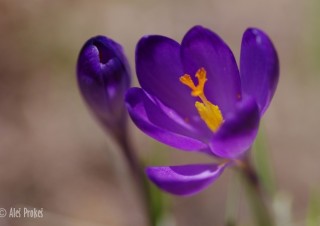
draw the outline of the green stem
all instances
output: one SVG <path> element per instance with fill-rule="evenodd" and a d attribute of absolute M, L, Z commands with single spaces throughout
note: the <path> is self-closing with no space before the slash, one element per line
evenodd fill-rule
<path fill-rule="evenodd" d="M 271 213 L 267 204 L 263 196 L 264 196 L 264 192 L 261 185 L 259 178 L 256 171 L 251 163 L 251 162 L 247 155 L 242 162 L 240 166 L 241 172 L 243 176 L 243 179 L 249 200 L 250 201 L 251 209 L 255 218 L 256 224 L 256 225 L 263 226 L 271 226 L 275 225 Z"/>
<path fill-rule="evenodd" d="M 239 180 L 233 174 L 232 176 L 229 180 L 228 191 L 227 196 L 227 200 L 226 217 L 225 221 L 224 226 L 235 226 L 237 225 L 236 221 L 237 222 L 236 216 L 237 214 L 237 210 L 239 206 Z"/>
<path fill-rule="evenodd" d="M 124 123 L 121 130 L 120 128 L 121 133 L 114 133 L 115 135 L 114 137 L 120 147 L 123 151 L 124 156 L 128 164 L 130 170 L 129 170 L 133 178 L 133 180 L 139 193 L 140 198 L 142 202 L 146 217 L 147 221 L 147 225 L 151 226 L 155 226 L 157 220 L 153 216 L 151 194 L 150 188 L 148 184 L 149 183 L 145 175 L 144 170 L 144 166 L 137 156 L 137 152 L 134 150 L 133 146 L 130 142 L 126 123 Z"/>
<path fill-rule="evenodd" d="M 122 121 L 124 122 L 118 128 L 118 130 L 114 130 L 113 133 L 114 137 L 122 151 L 130 171 L 131 175 L 136 186 L 136 188 L 139 193 L 140 198 L 142 202 L 145 214 L 147 221 L 147 225 L 154 226 L 158 225 L 159 221 L 161 220 L 155 212 L 156 210 L 154 206 L 154 197 L 150 183 L 145 175 L 143 162 L 138 158 L 137 153 L 134 149 L 130 141 L 126 121 Z"/>

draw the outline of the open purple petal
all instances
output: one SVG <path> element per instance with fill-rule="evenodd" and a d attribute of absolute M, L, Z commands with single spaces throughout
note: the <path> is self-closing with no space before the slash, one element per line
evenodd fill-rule
<path fill-rule="evenodd" d="M 241 92 L 239 72 L 233 54 L 229 48 L 220 37 L 211 31 L 200 26 L 195 26 L 187 33 L 183 39 L 181 46 L 181 56 L 183 65 L 185 72 L 193 76 L 195 75 L 196 71 L 202 67 L 207 71 L 207 76 L 208 80 L 205 86 L 205 93 L 208 99 L 215 104 L 218 105 L 224 115 L 234 110 L 235 103 L 241 98 Z"/>
<path fill-rule="evenodd" d="M 139 128 L 145 133 L 150 136 L 159 141 L 175 148 L 190 151 L 194 151 L 205 148 L 208 146 L 200 140 L 196 138 L 193 132 L 194 129 L 171 110 L 167 108 L 165 108 L 155 101 L 149 98 L 149 96 L 140 88 L 132 88 L 128 90 L 126 97 L 126 103 L 128 111 L 133 121 L 136 125 Z"/>
<path fill-rule="evenodd" d="M 245 98 L 237 104 L 237 107 L 235 112 L 226 116 L 225 121 L 221 127 L 214 136 L 210 144 L 211 149 L 214 154 L 220 157 L 230 159 L 237 158 L 250 148 L 254 141 L 257 134 L 260 119 L 259 110 L 258 106 L 253 98 Z"/>
<path fill-rule="evenodd" d="M 166 37 L 153 35 L 154 36 L 144 36 L 139 42 L 136 49 L 136 70 L 139 82 L 142 88 L 150 94 L 156 97 L 167 106 L 175 110 L 179 114 L 185 117 L 196 115 L 198 114 L 194 106 L 194 101 L 190 94 L 190 89 L 184 85 L 178 79 L 184 74 L 180 58 L 180 45 L 175 41 Z"/>
<path fill-rule="evenodd" d="M 253 28 L 251 28 L 246 30 L 243 36 L 241 50 L 240 65 L 240 69 L 243 93 L 254 97 L 255 98 L 260 109 L 261 115 L 265 112 L 270 103 L 276 89 L 279 77 L 279 66 L 278 57 L 275 49 L 271 41 L 267 35 L 263 31 Z"/>
<path fill-rule="evenodd" d="M 225 169 L 226 165 L 210 164 L 195 164 L 193 165 L 171 166 L 147 167 L 146 171 L 148 178 L 161 189 L 167 192 L 175 195 L 179 195 L 183 196 L 192 195 L 199 192 L 207 187 L 217 179 Z"/>

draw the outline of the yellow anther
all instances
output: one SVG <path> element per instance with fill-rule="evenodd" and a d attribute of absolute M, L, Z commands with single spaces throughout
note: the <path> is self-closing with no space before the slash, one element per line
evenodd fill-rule
<path fill-rule="evenodd" d="M 196 73 L 196 75 L 195 75 L 198 80 L 198 85 L 196 86 L 193 81 L 190 75 L 186 74 L 180 77 L 180 82 L 187 86 L 192 90 L 191 95 L 195 97 L 199 97 L 201 99 L 202 103 L 198 101 L 196 101 L 195 106 L 196 107 L 201 118 L 212 131 L 215 132 L 217 131 L 223 122 L 223 117 L 219 107 L 213 104 L 209 101 L 207 99 L 204 93 L 204 86 L 207 80 L 205 68 L 200 68 Z"/>
<path fill-rule="evenodd" d="M 197 101 L 195 104 L 195 108 L 196 107 L 201 118 L 213 132 L 217 131 L 223 121 L 223 118 L 220 110 L 218 106 L 215 105 L 210 102 L 208 102 L 205 104 Z"/>

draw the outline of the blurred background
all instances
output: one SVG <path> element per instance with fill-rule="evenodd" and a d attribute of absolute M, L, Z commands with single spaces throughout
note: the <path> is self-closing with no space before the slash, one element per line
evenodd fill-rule
<path fill-rule="evenodd" d="M 280 203 L 275 202 L 284 213 L 284 225 L 305 225 L 305 219 L 309 207 L 310 195 L 320 188 L 320 146 L 319 141 L 320 81 L 320 2 L 316 0 L 303 1 L 297 0 L 257 1 L 251 0 L 231 1 L 203 0 L 199 1 L 183 0 L 170 1 L 140 0 L 79 1 L 71 0 L 28 0 L 0 0 L 0 208 L 36 207 L 44 209 L 44 217 L 40 219 L 22 218 L 18 219 L 0 218 L 0 225 L 80 225 L 143 226 L 144 219 L 139 202 L 135 197 L 135 192 L 119 149 L 91 116 L 78 91 L 75 74 L 75 66 L 79 50 L 87 39 L 99 34 L 108 36 L 122 44 L 129 58 L 133 72 L 134 52 L 135 44 L 144 34 L 162 34 L 180 41 L 188 29 L 193 25 L 200 24 L 214 30 L 228 43 L 238 60 L 242 35 L 246 27 L 258 27 L 267 32 L 276 46 L 280 59 L 280 80 L 275 97 L 263 120 L 262 128 L 269 162 Z M 230 182 L 234 176 L 230 169 L 218 181 L 203 192 L 190 198 L 170 197 L 173 215 L 171 221 L 178 225 L 190 226 L 201 225 L 223 225 Z M 130 124 L 132 139 L 140 157 L 151 161 L 161 155 L 159 164 L 175 164 L 208 161 L 206 157 L 177 151 L 157 143 Z M 240 188 L 238 195 L 237 219 L 245 224 L 251 218 L 245 195 Z"/>

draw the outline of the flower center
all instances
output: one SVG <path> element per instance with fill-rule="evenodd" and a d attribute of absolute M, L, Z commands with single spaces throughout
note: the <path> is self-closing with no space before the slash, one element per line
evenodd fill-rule
<path fill-rule="evenodd" d="M 191 90 L 191 95 L 195 97 L 199 97 L 201 101 L 202 102 L 196 101 L 195 106 L 201 118 L 212 131 L 215 132 L 217 131 L 223 122 L 223 117 L 221 112 L 218 106 L 213 104 L 209 101 L 207 99 L 204 93 L 204 86 L 207 80 L 205 68 L 200 68 L 196 73 L 195 75 L 198 80 L 198 85 L 195 85 L 190 75 L 186 74 L 180 77 L 180 82 L 185 85 L 189 87 L 192 91 Z"/>

